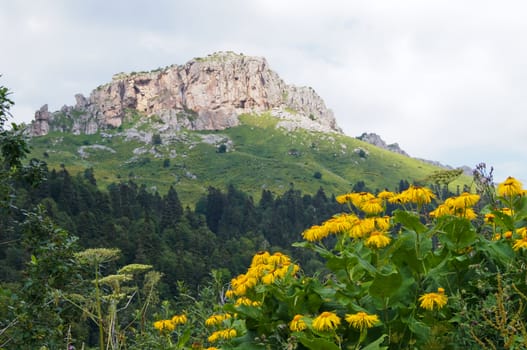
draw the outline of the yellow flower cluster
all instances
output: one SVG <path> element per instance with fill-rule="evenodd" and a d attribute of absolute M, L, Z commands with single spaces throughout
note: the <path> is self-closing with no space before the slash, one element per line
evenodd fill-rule
<path fill-rule="evenodd" d="M 439 205 L 437 208 L 429 213 L 430 217 L 437 218 L 447 215 L 453 215 L 465 218 L 471 220 L 477 216 L 472 207 L 479 201 L 480 197 L 479 195 L 465 192 L 460 195 L 456 197 L 451 197 L 446 199 L 444 203 Z"/>
<path fill-rule="evenodd" d="M 517 251 L 521 249 L 527 249 L 527 227 L 524 227 L 517 229 L 516 232 L 521 238 L 516 240 L 515 241 L 513 245 L 513 250 Z M 511 235 L 512 237 L 512 233 L 511 231 Z"/>
<path fill-rule="evenodd" d="M 236 337 L 237 335 L 237 331 L 233 328 L 229 328 L 227 329 L 219 330 L 214 332 L 208 337 L 208 341 L 212 343 L 214 343 L 220 340 L 228 340 Z"/>
<path fill-rule="evenodd" d="M 185 324 L 187 321 L 187 316 L 183 314 L 179 315 L 176 315 L 171 318 L 172 319 L 160 320 L 153 323 L 154 328 L 161 332 L 167 332 L 169 333 L 175 330 L 176 326 L 180 325 L 181 324 Z"/>
<path fill-rule="evenodd" d="M 232 292 L 226 292 L 230 296 L 243 296 L 260 282 L 264 284 L 272 284 L 278 279 L 282 279 L 289 275 L 293 276 L 298 272 L 299 266 L 293 263 L 289 257 L 281 253 L 277 252 L 272 255 L 268 252 L 259 252 L 254 256 L 251 264 L 246 274 L 242 274 L 231 280 Z"/>
<path fill-rule="evenodd" d="M 420 205 L 427 204 L 431 202 L 435 197 L 432 191 L 428 188 L 414 185 L 410 185 L 410 187 L 402 192 L 391 197 L 389 200 L 390 203 L 398 204 L 413 203 Z"/>
<path fill-rule="evenodd" d="M 226 313 L 222 314 L 214 314 L 205 320 L 205 325 L 209 327 L 218 326 L 223 323 L 223 321 L 231 318 L 232 317 L 230 314 Z"/>
<path fill-rule="evenodd" d="M 438 293 L 427 293 L 419 297 L 420 305 L 421 307 L 430 311 L 434 309 L 434 308 L 439 309 L 443 308 L 447 304 L 448 298 L 445 294 L 445 290 L 442 288 L 438 288 Z"/>

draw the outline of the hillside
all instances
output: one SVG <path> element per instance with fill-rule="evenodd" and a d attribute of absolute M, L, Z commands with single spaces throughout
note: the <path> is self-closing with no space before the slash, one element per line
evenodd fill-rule
<path fill-rule="evenodd" d="M 31 140 L 33 157 L 44 159 L 50 168 L 59 168 L 62 163 L 73 174 L 93 167 L 100 187 L 131 178 L 137 183 L 144 183 L 164 194 L 170 185 L 175 185 L 183 202 L 192 202 L 205 193 L 208 186 L 223 188 L 232 183 L 243 191 L 258 197 L 263 188 L 281 193 L 292 184 L 297 188 L 308 193 L 315 193 L 321 186 L 330 194 L 337 194 L 348 191 L 359 181 L 363 181 L 371 190 L 387 188 L 395 190 L 400 180 L 416 181 L 423 180 L 439 168 L 405 156 L 381 149 L 365 142 L 344 135 L 315 132 L 303 130 L 289 131 L 276 127 L 277 120 L 270 116 L 259 116 L 243 115 L 239 126 L 220 131 L 182 131 L 169 140 L 156 145 L 131 139 L 126 131 L 117 131 L 87 135 L 77 135 L 55 132 Z"/>
<path fill-rule="evenodd" d="M 292 185 L 305 192 L 314 193 L 321 187 L 333 195 L 348 191 L 359 183 L 372 190 L 388 188 L 395 191 L 400 181 L 422 181 L 440 168 L 411 158 L 344 135 L 331 112 L 312 88 L 290 86 L 270 69 L 265 59 L 229 53 L 217 53 L 204 58 L 196 58 L 181 66 L 175 65 L 149 72 L 115 74 L 111 82 L 93 90 L 89 97 L 76 94 L 76 106 L 64 106 L 60 111 L 50 112 L 45 104 L 37 113 L 31 126 L 33 157 L 45 160 L 52 169 L 64 165 L 72 174 L 93 167 L 100 186 L 132 179 L 162 193 L 174 184 L 184 202 L 193 202 L 203 194 L 209 186 L 224 188 L 231 183 L 257 198 L 263 188 L 280 193 Z"/>

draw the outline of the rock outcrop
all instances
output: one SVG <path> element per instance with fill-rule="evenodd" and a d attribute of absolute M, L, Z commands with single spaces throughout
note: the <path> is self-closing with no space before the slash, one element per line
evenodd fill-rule
<path fill-rule="evenodd" d="M 380 148 L 388 150 L 397 153 L 407 156 L 410 156 L 405 151 L 401 149 L 399 145 L 396 143 L 390 144 L 386 144 L 386 142 L 378 135 L 374 133 L 363 133 L 362 135 L 357 137 L 357 139 L 358 139 L 376 146 Z"/>
<path fill-rule="evenodd" d="M 195 130 L 219 130 L 239 125 L 238 115 L 245 113 L 260 113 L 273 110 L 273 115 L 289 120 L 287 127 L 299 127 L 320 131 L 342 133 L 332 113 L 313 89 L 288 85 L 271 69 L 264 58 L 254 57 L 222 52 L 203 58 L 196 58 L 181 66 L 175 65 L 166 68 L 148 72 L 114 75 L 111 82 L 93 90 L 88 98 L 76 94 L 76 106 L 63 106 L 60 111 L 49 113 L 46 105 L 36 112 L 35 120 L 32 124 L 32 135 L 43 135 L 55 130 L 90 134 L 106 129 L 119 127 L 126 122 L 134 123 L 157 122 L 164 133 L 183 128 Z"/>

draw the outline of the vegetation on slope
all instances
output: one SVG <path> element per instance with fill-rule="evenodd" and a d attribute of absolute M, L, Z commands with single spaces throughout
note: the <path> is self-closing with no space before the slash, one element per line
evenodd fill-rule
<path fill-rule="evenodd" d="M 263 188 L 279 194 L 294 184 L 295 188 L 314 194 L 321 186 L 332 195 L 350 190 L 360 182 L 371 190 L 396 189 L 401 180 L 427 182 L 427 177 L 440 169 L 432 165 L 381 149 L 353 138 L 338 134 L 328 134 L 301 130 L 289 131 L 276 127 L 277 119 L 265 114 L 260 116 L 246 115 L 240 117 L 243 125 L 220 131 L 182 131 L 175 135 L 160 137 L 155 130 L 146 131 L 154 135 L 148 144 L 126 137 L 126 128 L 115 129 L 111 132 L 92 135 L 78 135 L 55 133 L 31 139 L 32 157 L 44 159 L 50 168 L 59 169 L 62 163 L 73 175 L 91 167 L 97 170 L 99 187 L 103 188 L 112 183 L 130 179 L 164 193 L 172 185 L 177 187 L 179 195 L 184 203 L 193 203 L 206 192 L 208 186 L 224 188 L 231 184 L 257 198 Z M 470 180 L 463 178 L 451 186 L 466 184 Z"/>

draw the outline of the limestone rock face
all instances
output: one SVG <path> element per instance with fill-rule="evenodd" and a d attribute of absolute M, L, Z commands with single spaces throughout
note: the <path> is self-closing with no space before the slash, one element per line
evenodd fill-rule
<path fill-rule="evenodd" d="M 378 135 L 374 133 L 364 133 L 360 136 L 356 138 L 358 139 L 376 146 L 380 148 L 388 150 L 397 153 L 407 156 L 409 156 L 408 153 L 401 149 L 399 145 L 396 143 L 390 144 L 386 144 L 386 142 Z"/>
<path fill-rule="evenodd" d="M 294 111 L 287 125 L 321 131 L 342 133 L 332 113 L 313 89 L 288 85 L 271 69 L 264 58 L 245 56 L 223 51 L 204 58 L 196 58 L 181 66 L 175 65 L 166 68 L 144 73 L 115 74 L 111 82 L 93 90 L 88 98 L 76 94 L 76 105 L 72 107 L 65 106 L 60 111 L 49 113 L 46 106 L 36 112 L 32 128 L 32 135 L 42 135 L 54 130 L 91 134 L 109 128 L 119 127 L 125 122 L 138 122 L 133 117 L 142 116 L 142 122 L 148 122 L 144 117 L 159 125 L 160 131 L 168 132 L 183 128 L 197 130 L 219 130 L 239 125 L 238 115 L 245 113 L 259 113 L 270 111 L 286 119 L 289 111 Z"/>

